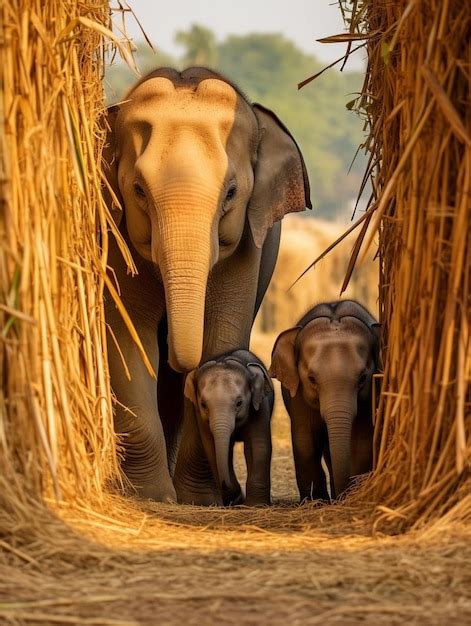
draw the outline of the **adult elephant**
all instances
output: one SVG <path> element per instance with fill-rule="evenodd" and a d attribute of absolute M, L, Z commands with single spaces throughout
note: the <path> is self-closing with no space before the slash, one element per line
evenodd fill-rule
<path fill-rule="evenodd" d="M 280 222 L 284 214 L 310 207 L 308 181 L 302 156 L 291 134 L 271 111 L 250 102 L 231 82 L 207 68 L 189 68 L 182 72 L 163 67 L 144 77 L 130 92 L 123 103 L 109 110 L 110 139 L 107 151 L 109 205 L 135 261 L 138 276 L 130 276 L 114 238 L 110 241 L 109 262 L 120 286 L 121 297 L 158 376 L 158 386 L 148 372 L 123 321 L 112 302 L 107 303 L 107 321 L 114 336 L 108 340 L 111 383 L 117 399 L 115 430 L 123 435 L 123 469 L 141 496 L 163 501 L 176 500 L 204 504 L 220 502 L 201 443 L 191 402 L 183 402 L 183 375 L 214 355 L 238 348 L 248 349 L 251 326 L 273 272 L 279 246 Z M 182 437 L 178 436 L 183 412 L 185 416 Z"/>

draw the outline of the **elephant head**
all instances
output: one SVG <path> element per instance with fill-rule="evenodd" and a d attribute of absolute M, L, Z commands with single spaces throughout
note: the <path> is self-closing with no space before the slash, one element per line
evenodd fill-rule
<path fill-rule="evenodd" d="M 194 404 L 202 440 L 214 474 L 217 478 L 225 504 L 229 504 L 240 492 L 239 484 L 234 484 L 232 468 L 232 449 L 234 432 L 243 427 L 249 418 L 251 410 L 258 411 L 265 396 L 274 391 L 271 380 L 263 366 L 256 362 L 246 364 L 229 357 L 221 361 L 209 361 L 187 375 L 185 383 L 185 396 Z"/>
<path fill-rule="evenodd" d="M 274 346 L 269 374 L 278 379 L 293 398 L 300 393 L 309 407 L 320 412 L 327 428 L 333 475 L 331 479 L 331 492 L 334 497 L 338 496 L 346 487 L 351 474 L 350 463 L 352 424 L 357 415 L 358 404 L 371 402 L 372 375 L 379 369 L 379 325 L 369 313 L 357 303 L 348 301 L 338 303 L 318 305 L 295 327 L 281 333 Z"/>
<path fill-rule="evenodd" d="M 246 230 L 250 229 L 253 245 L 261 247 L 268 229 L 287 212 L 299 211 L 310 205 L 308 182 L 302 156 L 292 136 L 272 112 L 258 105 L 251 105 L 237 88 L 221 76 L 204 68 L 190 68 L 182 72 L 164 68 L 150 73 L 131 90 L 122 104 L 110 108 L 108 112 L 109 139 L 105 157 L 108 182 L 106 196 L 115 221 L 125 224 L 128 240 L 139 254 L 153 265 L 164 286 L 168 323 L 169 362 L 176 371 L 185 372 L 196 368 L 202 357 L 205 300 L 208 277 L 213 267 L 235 253 Z"/>

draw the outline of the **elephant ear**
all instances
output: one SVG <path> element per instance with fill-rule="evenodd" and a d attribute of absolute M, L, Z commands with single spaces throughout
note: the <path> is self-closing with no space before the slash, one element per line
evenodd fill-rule
<path fill-rule="evenodd" d="M 255 362 L 253 363 L 248 363 L 247 367 L 252 376 L 251 381 L 252 403 L 256 411 L 258 411 L 263 400 L 266 396 L 273 392 L 273 384 L 265 368 L 260 364 Z"/>
<path fill-rule="evenodd" d="M 260 137 L 254 176 L 254 186 L 247 210 L 249 223 L 255 244 L 259 249 L 263 244 L 267 231 L 275 222 L 280 220 L 289 212 L 303 211 L 306 207 L 311 208 L 309 182 L 302 155 L 295 141 L 288 130 L 274 113 L 258 104 L 254 104 L 253 109 L 258 121 Z"/>
<path fill-rule="evenodd" d="M 107 129 L 107 135 L 102 157 L 103 161 L 103 170 L 106 180 L 103 186 L 103 195 L 105 202 L 108 207 L 115 222 L 119 227 L 123 214 L 123 200 L 119 190 L 118 179 L 118 165 L 116 151 L 116 138 L 115 129 L 116 119 L 119 113 L 119 106 L 113 105 L 107 108 L 105 122 Z"/>
<path fill-rule="evenodd" d="M 185 397 L 189 399 L 197 407 L 197 389 L 198 381 L 202 373 L 206 370 L 211 368 L 216 364 L 216 360 L 211 360 L 206 362 L 199 367 L 189 372 L 186 376 L 185 380 L 184 393 Z"/>
<path fill-rule="evenodd" d="M 269 375 L 279 380 L 283 387 L 287 388 L 292 398 L 296 395 L 299 384 L 299 377 L 295 345 L 297 336 L 301 329 L 299 325 L 281 333 L 276 340 L 272 353 L 272 361 L 269 370 Z"/>
<path fill-rule="evenodd" d="M 197 403 L 196 391 L 195 380 L 195 376 L 196 370 L 192 370 L 186 375 L 184 390 L 184 394 L 196 407 Z"/>

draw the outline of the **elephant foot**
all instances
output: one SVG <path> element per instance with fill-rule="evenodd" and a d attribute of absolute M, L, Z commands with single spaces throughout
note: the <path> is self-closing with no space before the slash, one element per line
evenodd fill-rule
<path fill-rule="evenodd" d="M 178 503 L 200 506 L 222 506 L 223 504 L 220 494 L 213 492 L 196 492 L 178 489 L 177 492 L 177 499 Z"/>
<path fill-rule="evenodd" d="M 313 492 L 309 493 L 299 493 L 299 501 L 302 505 L 305 502 L 320 502 L 328 504 L 331 500 L 328 493 L 320 492 Z"/>
<path fill-rule="evenodd" d="M 244 503 L 247 506 L 255 507 L 260 506 L 267 506 L 271 505 L 271 501 L 270 497 L 247 497 Z"/>
<path fill-rule="evenodd" d="M 160 489 L 152 485 L 137 488 L 137 494 L 140 499 L 150 500 L 158 502 L 166 503 L 170 504 L 177 503 L 177 497 L 175 489 L 172 486 L 172 489 Z"/>
<path fill-rule="evenodd" d="M 165 503 L 177 503 L 177 495 L 174 487 L 170 479 L 163 482 L 155 480 L 141 481 L 134 480 L 128 476 L 138 498 L 144 500 L 150 500 Z"/>
<path fill-rule="evenodd" d="M 330 502 L 330 497 L 326 487 L 322 486 L 317 487 L 312 484 L 307 487 L 306 486 L 302 487 L 298 486 L 299 491 L 300 495 L 300 503 L 303 503 L 311 501 L 315 501 Z"/>
<path fill-rule="evenodd" d="M 322 506 L 330 504 L 332 501 L 328 494 L 310 494 L 304 497 L 301 493 L 300 497 L 299 504 L 303 505 L 307 503 L 313 503 L 317 506 Z"/>
<path fill-rule="evenodd" d="M 247 485 L 245 502 L 243 503 L 247 506 L 269 506 L 271 503 L 271 493 L 270 484 L 264 484 L 261 482 L 257 483 L 252 483 Z"/>
<path fill-rule="evenodd" d="M 244 504 L 244 496 L 241 490 L 230 493 L 224 493 L 223 498 L 222 498 L 224 506 L 238 506 Z"/>
<path fill-rule="evenodd" d="M 178 463 L 177 470 L 174 477 L 174 483 L 177 494 L 177 502 L 183 504 L 190 504 L 200 506 L 223 506 L 223 501 L 221 495 L 210 472 L 206 473 L 201 473 L 201 478 L 198 480 L 188 476 L 183 476 L 178 471 Z"/>

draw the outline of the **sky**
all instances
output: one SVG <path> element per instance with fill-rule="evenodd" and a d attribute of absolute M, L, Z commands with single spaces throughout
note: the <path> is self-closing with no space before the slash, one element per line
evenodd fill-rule
<path fill-rule="evenodd" d="M 345 51 L 345 44 L 317 44 L 316 39 L 345 31 L 345 26 L 336 0 L 174 0 L 163 2 L 156 0 L 127 0 L 153 43 L 163 51 L 178 55 L 183 52 L 174 42 L 175 31 L 188 30 L 194 22 L 212 29 L 220 41 L 230 34 L 246 34 L 252 32 L 281 33 L 293 41 L 303 50 L 314 55 L 327 64 L 342 56 Z M 363 69 L 364 51 L 359 51 L 355 57 L 350 59 L 346 69 L 354 70 Z M 127 21 L 127 31 L 134 39 L 142 39 L 142 35 L 134 19 L 130 18 Z M 111 0 L 111 7 L 116 6 L 116 2 Z"/>

